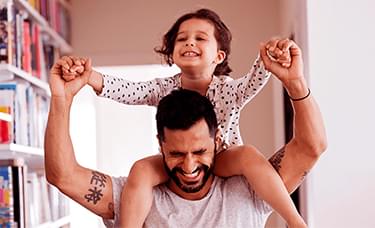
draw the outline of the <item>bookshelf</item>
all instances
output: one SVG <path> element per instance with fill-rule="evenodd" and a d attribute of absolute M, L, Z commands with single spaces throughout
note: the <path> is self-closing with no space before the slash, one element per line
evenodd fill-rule
<path fill-rule="evenodd" d="M 54 62 L 62 55 L 71 53 L 73 49 L 70 44 L 70 2 L 66 0 L 0 0 L 0 167 L 3 171 L 0 176 L 0 194 L 9 192 L 12 197 L 10 201 L 1 201 L 4 197 L 0 196 L 0 227 L 26 227 L 49 228 L 70 227 L 70 219 L 67 199 L 55 188 L 47 183 L 44 176 L 44 154 L 43 147 L 44 133 L 49 107 L 50 91 L 48 83 L 48 72 Z M 22 166 L 17 164 L 17 168 L 11 165 L 6 165 L 19 160 L 24 161 Z"/>
<path fill-rule="evenodd" d="M 73 49 L 72 48 L 67 42 L 67 41 L 58 34 L 50 25 L 45 18 L 26 1 L 24 0 L 15 0 L 15 5 L 27 12 L 32 17 L 35 22 L 42 26 L 42 31 L 46 33 L 51 39 L 54 43 L 54 44 L 60 48 L 62 52 L 67 53 L 71 53 Z M 61 0 L 57 1 L 63 4 L 61 4 L 64 8 L 70 9 L 70 6 L 68 2 Z"/>
<path fill-rule="evenodd" d="M 0 72 L 1 78 L 0 76 L 0 81 L 11 81 L 9 80 L 19 79 L 24 80 L 32 84 L 36 87 L 43 90 L 46 94 L 50 95 L 50 91 L 48 83 L 43 81 L 32 75 L 20 69 L 15 66 L 8 64 L 0 64 Z"/>
<path fill-rule="evenodd" d="M 6 121 L 7 122 L 11 122 L 12 120 L 12 116 L 11 115 L 6 113 L 0 112 L 0 120 Z"/>

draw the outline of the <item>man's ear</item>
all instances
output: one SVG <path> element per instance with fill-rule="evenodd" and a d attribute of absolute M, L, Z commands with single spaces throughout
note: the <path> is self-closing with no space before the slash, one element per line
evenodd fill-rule
<path fill-rule="evenodd" d="M 218 128 L 215 133 L 215 142 L 216 148 L 220 148 L 221 145 L 223 141 L 221 134 L 221 130 Z"/>
<path fill-rule="evenodd" d="M 162 141 L 159 135 L 156 135 L 156 137 L 160 148 L 162 145 Z"/>
<path fill-rule="evenodd" d="M 224 51 L 220 50 L 219 50 L 217 54 L 217 56 L 215 60 L 216 65 L 217 64 L 220 64 L 224 61 L 226 57 L 226 53 Z"/>

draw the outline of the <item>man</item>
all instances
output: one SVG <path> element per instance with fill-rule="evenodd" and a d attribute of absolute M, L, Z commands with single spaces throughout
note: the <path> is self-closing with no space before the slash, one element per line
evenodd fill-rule
<path fill-rule="evenodd" d="M 240 176 L 224 179 L 213 176 L 211 172 L 214 162 L 216 143 L 215 132 L 216 125 L 212 125 L 212 119 L 216 119 L 212 107 L 207 99 L 193 92 L 181 90 L 167 96 L 160 102 L 157 115 L 158 137 L 166 168 L 172 180 L 154 189 L 154 203 L 145 223 L 145 227 L 178 227 L 262 227 L 272 209 L 255 194 L 250 185 Z M 75 80 L 66 83 L 61 77 L 61 62 L 57 62 L 51 70 L 50 84 L 51 88 L 51 104 L 45 139 L 45 163 L 47 179 L 50 183 L 58 187 L 61 191 L 80 204 L 103 218 L 108 226 L 117 225 L 120 191 L 126 179 L 116 178 L 82 167 L 77 163 L 69 134 L 69 114 L 74 95 L 87 83 L 89 72 L 84 72 L 82 76 Z M 320 113 L 303 76 L 301 52 L 297 45 L 288 40 L 275 40 L 274 44 L 268 43 L 269 47 L 261 46 L 261 54 L 265 67 L 281 81 L 292 99 L 295 111 L 295 135 L 288 144 L 271 157 L 270 161 L 280 175 L 288 191 L 292 192 L 301 182 L 307 173 L 311 169 L 326 146 L 325 131 Z M 292 58 L 290 68 L 285 68 L 268 57 L 266 49 L 272 48 L 272 45 L 278 45 L 280 49 L 290 50 Z M 92 69 L 88 59 L 85 69 Z M 186 174 L 183 170 L 191 170 Z"/>

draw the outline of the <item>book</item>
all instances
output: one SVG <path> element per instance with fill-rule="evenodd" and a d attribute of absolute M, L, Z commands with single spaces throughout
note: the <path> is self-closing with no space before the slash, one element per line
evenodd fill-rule
<path fill-rule="evenodd" d="M 17 144 L 28 145 L 28 134 L 27 129 L 28 131 L 27 123 L 28 119 L 26 90 L 29 85 L 26 83 L 12 81 L 8 82 L 0 83 L 0 89 L 1 93 L 7 94 L 8 92 L 7 98 L 9 99 L 8 102 L 13 110 L 12 109 L 13 117 L 13 142 Z"/>
<path fill-rule="evenodd" d="M 0 0 L 0 63 L 5 63 L 15 65 L 16 63 L 15 31 L 15 8 L 12 1 Z"/>
<path fill-rule="evenodd" d="M 28 179 L 27 184 L 29 200 L 29 204 L 28 205 L 30 218 L 28 222 L 28 227 L 35 227 L 39 225 L 47 223 L 54 220 L 58 220 L 59 206 L 60 205 L 56 205 L 59 199 L 57 194 L 51 194 L 50 187 L 45 178 L 44 174 L 39 173 L 35 172 L 30 172 L 32 173 L 28 173 Z"/>
<path fill-rule="evenodd" d="M 30 25 L 31 27 L 31 22 L 27 20 L 24 20 L 22 25 L 23 33 L 23 44 L 22 48 L 23 52 L 22 53 L 22 69 L 28 73 L 32 74 L 31 57 L 32 59 L 31 46 L 31 32 Z"/>
<path fill-rule="evenodd" d="M 11 129 L 12 131 L 11 123 L 12 122 L 8 121 L 0 119 L 0 144 L 9 143 L 11 142 L 11 135 L 12 137 Z M 0 100 L 0 112 L 8 114 L 10 114 L 11 108 L 8 106 L 2 106 Z M 0 97 L 1 95 L 1 90 L 0 92 Z"/>
<path fill-rule="evenodd" d="M 14 116 L 14 104 L 15 94 L 14 90 L 8 89 L 7 88 L 0 85 L 0 112 L 6 113 L 12 115 L 10 116 Z M 4 120 L 0 120 L 0 144 L 12 143 L 14 141 L 13 122 L 13 121 L 8 122 Z"/>
<path fill-rule="evenodd" d="M 14 159 L 0 160 L 0 227 L 17 227 L 22 228 L 26 227 L 26 221 L 27 223 L 25 206 L 27 202 L 26 201 L 25 192 L 27 167 L 24 164 L 24 160 L 19 158 Z"/>

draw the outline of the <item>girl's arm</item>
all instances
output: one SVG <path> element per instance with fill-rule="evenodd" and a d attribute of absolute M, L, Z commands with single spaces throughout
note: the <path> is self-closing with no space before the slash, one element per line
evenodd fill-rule
<path fill-rule="evenodd" d="M 230 85 L 223 87 L 224 93 L 225 94 L 229 93 L 234 95 L 236 99 L 237 106 L 242 107 L 251 100 L 257 95 L 259 91 L 261 91 L 268 81 L 270 77 L 271 73 L 265 69 L 262 61 L 258 55 L 248 73 L 244 76 L 240 78 L 226 82 Z"/>
<path fill-rule="evenodd" d="M 121 103 L 131 105 L 150 105 L 155 106 L 159 103 L 160 99 L 169 93 L 173 89 L 178 87 L 177 83 L 176 76 L 165 78 L 157 78 L 149 81 L 139 82 L 135 82 L 113 76 L 107 75 L 102 75 L 103 81 L 102 91 L 97 96 L 108 98 Z"/>
<path fill-rule="evenodd" d="M 228 82 L 229 86 L 222 88 L 225 90 L 227 89 L 228 91 L 224 91 L 224 94 L 230 93 L 234 93 L 236 100 L 237 106 L 242 107 L 255 97 L 263 88 L 269 80 L 271 73 L 265 67 L 261 57 L 258 55 L 251 67 L 248 73 L 244 76 L 238 79 L 234 80 Z M 289 67 L 291 63 L 291 57 L 289 51 L 282 49 L 275 45 L 269 49 L 267 54 L 272 57 L 272 62 L 280 63 L 284 67 Z M 269 42 L 277 43 L 279 41 L 276 39 L 271 39 Z"/>
<path fill-rule="evenodd" d="M 84 59 L 79 57 L 72 56 L 68 57 L 64 56 L 61 60 L 65 66 L 63 70 L 63 78 L 67 81 L 79 79 L 81 71 L 90 71 L 88 83 L 94 90 L 98 96 L 109 98 L 118 102 L 131 105 L 149 105 L 156 106 L 161 98 L 168 94 L 173 89 L 177 87 L 178 80 L 174 76 L 166 78 L 157 78 L 149 81 L 139 82 L 134 82 L 118 77 L 109 75 L 105 75 L 92 69 L 84 69 Z"/>

